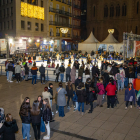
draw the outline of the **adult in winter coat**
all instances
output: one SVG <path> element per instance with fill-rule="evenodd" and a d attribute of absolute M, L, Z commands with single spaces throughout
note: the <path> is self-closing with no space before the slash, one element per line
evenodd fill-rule
<path fill-rule="evenodd" d="M 137 76 L 138 77 L 134 80 L 133 85 L 133 86 L 135 90 L 136 95 L 137 97 L 137 94 L 140 89 L 140 73 L 138 73 Z"/>
<path fill-rule="evenodd" d="M 68 67 L 66 69 L 66 82 L 71 81 L 71 76 L 70 75 L 71 71 L 70 64 L 68 64 Z"/>
<path fill-rule="evenodd" d="M 14 70 L 12 62 L 10 61 L 9 65 L 8 66 L 9 79 L 8 82 L 13 82 L 12 79 L 13 72 Z"/>
<path fill-rule="evenodd" d="M 92 67 L 92 76 L 96 76 L 98 72 L 98 71 L 95 65 Z"/>
<path fill-rule="evenodd" d="M 88 105 L 88 101 L 89 95 L 88 96 L 90 85 L 91 87 L 91 79 L 89 78 L 87 78 L 85 85 L 87 97 L 86 101 L 86 105 Z"/>
<path fill-rule="evenodd" d="M 25 81 L 28 81 L 29 69 L 28 65 L 27 67 L 27 62 L 24 67 L 25 69 Z"/>
<path fill-rule="evenodd" d="M 70 99 L 73 100 L 73 90 L 72 83 L 69 81 L 66 86 L 67 96 L 68 96 L 67 105 L 67 109 L 70 109 L 69 103 Z M 74 106 L 74 101 L 73 104 Z"/>
<path fill-rule="evenodd" d="M 127 65 L 124 66 L 125 75 L 125 79 L 124 83 L 125 87 L 128 87 L 129 79 L 129 67 L 128 69 Z"/>
<path fill-rule="evenodd" d="M 132 108 L 132 103 L 133 101 L 135 105 L 135 91 L 132 86 L 132 83 L 129 83 L 129 87 L 125 90 L 125 97 L 126 105 L 125 109 L 129 108 L 128 107 L 129 101 L 130 103 L 130 108 Z"/>
<path fill-rule="evenodd" d="M 66 99 L 65 95 L 67 94 L 66 90 L 62 87 L 62 83 L 60 81 L 59 86 L 56 90 L 58 95 L 57 98 L 57 104 L 59 107 L 59 117 L 64 117 L 65 116 L 64 113 L 64 106 L 66 106 Z"/>
<path fill-rule="evenodd" d="M 42 78 L 44 78 L 44 80 L 43 84 L 45 84 L 45 66 L 44 68 L 42 63 L 41 66 L 39 69 L 41 80 L 41 85 L 42 83 Z"/>
<path fill-rule="evenodd" d="M 78 110 L 80 115 L 80 108 L 82 104 L 82 116 L 84 113 L 84 103 L 86 100 L 86 93 L 84 85 L 84 83 L 79 83 L 78 87 L 76 89 L 76 93 L 78 97 Z"/>
<path fill-rule="evenodd" d="M 78 77 L 75 81 L 75 85 L 76 89 L 79 84 L 80 83 L 82 82 L 82 78 L 83 77 L 79 76 Z"/>
<path fill-rule="evenodd" d="M 3 139 L 1 140 L 16 140 L 15 135 L 15 134 L 18 130 L 18 126 L 17 125 L 16 120 L 14 120 L 11 114 L 7 114 L 6 116 L 6 120 L 3 125 L 0 129 L 0 134 L 3 134 Z"/>
<path fill-rule="evenodd" d="M 101 78 L 98 83 L 97 82 L 96 86 L 99 90 L 99 93 L 96 94 L 98 94 L 97 101 L 97 106 L 103 107 L 102 103 L 103 95 L 104 93 L 105 95 L 105 88 L 104 90 L 103 80 Z"/>
<path fill-rule="evenodd" d="M 75 66 L 73 66 L 70 74 L 71 78 L 71 82 L 74 83 L 75 83 L 76 71 Z"/>
<path fill-rule="evenodd" d="M 15 72 L 17 81 L 16 83 L 20 83 L 20 79 L 21 67 L 19 64 L 18 62 L 15 68 Z"/>
<path fill-rule="evenodd" d="M 21 118 L 22 122 L 22 132 L 23 138 L 24 140 L 27 135 L 27 140 L 30 140 L 30 125 L 31 121 L 30 106 L 30 101 L 29 97 L 26 97 L 23 102 L 20 108 L 20 110 L 19 114 Z"/>
<path fill-rule="evenodd" d="M 114 82 L 111 78 L 109 82 L 109 83 L 105 89 L 107 92 L 107 107 L 109 110 L 111 104 L 111 108 L 114 108 L 115 99 L 115 95 L 116 89 L 117 91 L 115 84 L 114 86 Z"/>
<path fill-rule="evenodd" d="M 55 73 L 56 71 L 56 77 L 55 82 L 60 82 L 58 81 L 60 72 L 59 69 L 59 64 L 57 64 L 56 69 Z"/>
<path fill-rule="evenodd" d="M 59 69 L 60 72 L 61 82 L 63 82 L 65 69 L 64 64 L 65 63 L 62 63 Z"/>
<path fill-rule="evenodd" d="M 87 67 L 85 70 L 85 73 L 86 79 L 90 77 L 90 71 Z"/>
<path fill-rule="evenodd" d="M 83 68 L 82 65 L 78 71 L 78 76 L 84 77 L 83 76 L 84 69 Z"/>
<path fill-rule="evenodd" d="M 40 140 L 40 133 L 41 119 L 41 112 L 39 106 L 39 104 L 37 100 L 36 99 L 33 103 L 31 111 L 31 116 L 32 128 L 33 126 L 35 140 Z"/>
<path fill-rule="evenodd" d="M 31 69 L 32 77 L 32 83 L 33 85 L 36 84 L 37 75 L 38 67 L 37 69 L 36 65 L 35 63 Z M 35 84 L 34 82 L 35 79 Z"/>

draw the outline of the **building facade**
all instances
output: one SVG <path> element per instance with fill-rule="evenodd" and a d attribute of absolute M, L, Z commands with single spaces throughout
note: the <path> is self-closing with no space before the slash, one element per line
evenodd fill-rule
<path fill-rule="evenodd" d="M 100 41 L 102 41 L 107 37 L 108 33 L 108 29 L 114 29 L 114 37 L 120 42 L 124 41 L 123 40 L 123 32 L 131 32 L 131 31 L 136 34 L 140 34 L 140 29 L 139 24 L 140 26 L 140 19 L 139 21 L 140 15 L 140 0 L 116 0 L 118 1 L 110 0 L 87 0 L 87 34 L 89 35 L 91 31 L 92 31 L 96 38 Z"/>
<path fill-rule="evenodd" d="M 72 31 L 73 37 L 73 41 L 79 41 L 81 38 L 81 0 L 73 0 L 72 8 L 73 10 L 73 16 L 72 21 L 73 27 Z"/>

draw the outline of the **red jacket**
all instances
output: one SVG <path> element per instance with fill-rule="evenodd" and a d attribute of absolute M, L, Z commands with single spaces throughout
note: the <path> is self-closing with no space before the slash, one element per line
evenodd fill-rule
<path fill-rule="evenodd" d="M 107 96 L 111 96 L 115 95 L 115 91 L 117 90 L 115 85 L 112 85 L 110 82 L 105 89 L 107 92 Z"/>

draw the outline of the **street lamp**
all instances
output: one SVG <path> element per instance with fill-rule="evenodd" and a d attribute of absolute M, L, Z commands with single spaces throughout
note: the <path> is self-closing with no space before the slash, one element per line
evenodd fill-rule
<path fill-rule="evenodd" d="M 68 33 L 69 29 L 67 28 L 60 28 L 60 31 L 64 34 Z"/>

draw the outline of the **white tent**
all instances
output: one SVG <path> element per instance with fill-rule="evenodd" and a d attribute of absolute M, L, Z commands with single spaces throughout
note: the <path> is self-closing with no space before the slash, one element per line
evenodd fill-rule
<path fill-rule="evenodd" d="M 95 37 L 92 32 L 91 32 L 89 36 L 84 42 L 80 43 L 78 43 L 78 50 L 90 52 L 93 50 L 96 51 L 96 49 L 99 47 L 97 47 L 99 42 Z"/>
<path fill-rule="evenodd" d="M 113 52 L 112 51 L 120 52 L 120 48 L 123 44 L 124 43 L 119 43 L 114 37 L 112 33 L 109 33 L 109 34 L 106 39 L 101 42 L 100 45 L 105 44 L 106 44 L 107 47 L 106 50 L 107 51 Z"/>

